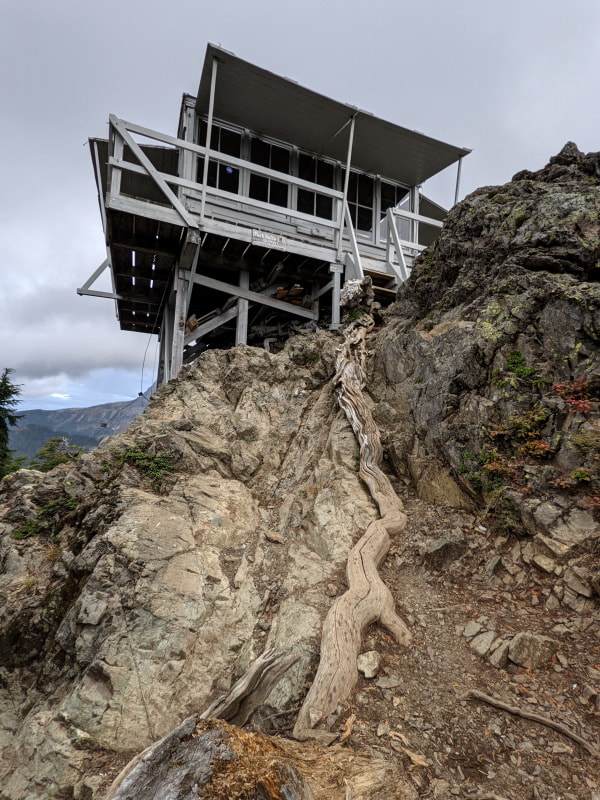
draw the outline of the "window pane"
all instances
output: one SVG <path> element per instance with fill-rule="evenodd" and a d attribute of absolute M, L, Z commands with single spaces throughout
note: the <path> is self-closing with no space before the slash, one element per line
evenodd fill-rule
<path fill-rule="evenodd" d="M 299 188 L 298 191 L 298 197 L 297 210 L 303 213 L 314 215 L 314 203 L 315 193 L 310 191 Z"/>
<path fill-rule="evenodd" d="M 382 217 L 387 208 L 394 207 L 396 204 L 396 188 L 394 185 L 381 181 L 381 203 Z"/>
<path fill-rule="evenodd" d="M 334 180 L 335 176 L 333 164 L 319 160 L 317 167 L 317 182 L 321 185 L 331 188 L 334 188 Z"/>
<path fill-rule="evenodd" d="M 211 187 L 216 188 L 217 184 L 217 162 L 213 161 L 209 161 L 208 168 L 207 185 Z"/>
<path fill-rule="evenodd" d="M 348 190 L 348 201 L 356 202 L 357 196 L 357 180 L 358 176 L 355 172 L 351 172 L 349 177 Z"/>
<path fill-rule="evenodd" d="M 238 193 L 239 179 L 239 170 L 227 165 L 221 164 L 219 166 L 219 188 L 225 191 L 236 193 Z"/>
<path fill-rule="evenodd" d="M 236 132 L 225 129 L 221 129 L 220 144 L 220 152 L 236 157 L 240 157 L 241 138 L 241 134 Z"/>
<path fill-rule="evenodd" d="M 358 182 L 358 202 L 365 206 L 372 206 L 373 200 L 373 190 L 374 182 L 372 177 L 360 174 Z"/>
<path fill-rule="evenodd" d="M 198 128 L 198 145 L 204 146 L 206 139 L 206 135 L 207 125 L 204 120 L 200 120 Z"/>
<path fill-rule="evenodd" d="M 251 174 L 250 179 L 249 196 L 254 199 L 266 202 L 268 202 L 268 195 L 269 183 L 268 179 L 262 176 Z"/>
<path fill-rule="evenodd" d="M 356 226 L 357 229 L 363 231 L 370 231 L 372 227 L 372 209 L 358 206 L 358 216 Z"/>
<path fill-rule="evenodd" d="M 252 138 L 251 143 L 251 161 L 258 164 L 266 167 L 270 167 L 270 145 L 267 143 L 257 138 Z"/>
<path fill-rule="evenodd" d="M 290 168 L 290 152 L 286 149 L 275 145 L 271 145 L 271 168 L 277 171 L 289 174 Z"/>
<path fill-rule="evenodd" d="M 322 217 L 331 220 L 332 218 L 332 198 L 320 194 L 316 194 L 316 216 Z"/>
<path fill-rule="evenodd" d="M 357 208 L 355 204 L 353 203 L 349 203 L 348 205 L 349 211 L 353 226 L 356 230 L 357 224 Z"/>
<path fill-rule="evenodd" d="M 287 207 L 288 189 L 288 185 L 271 179 L 270 184 L 270 202 L 275 205 Z"/>
<path fill-rule="evenodd" d="M 219 141 L 220 127 L 214 124 L 213 125 L 211 131 L 211 149 L 215 150 L 219 150 Z"/>
<path fill-rule="evenodd" d="M 316 159 L 303 153 L 299 153 L 299 177 L 304 180 L 312 182 L 315 182 L 315 173 Z"/>

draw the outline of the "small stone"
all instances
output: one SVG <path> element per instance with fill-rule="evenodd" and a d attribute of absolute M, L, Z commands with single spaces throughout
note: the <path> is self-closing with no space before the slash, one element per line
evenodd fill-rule
<path fill-rule="evenodd" d="M 326 590 L 329 597 L 335 597 L 337 594 L 337 590 L 336 586 L 332 583 L 329 583 Z"/>
<path fill-rule="evenodd" d="M 487 631 L 477 635 L 470 643 L 471 648 L 481 657 L 485 656 L 489 650 L 493 642 L 496 638 L 496 635 L 494 631 Z"/>
<path fill-rule="evenodd" d="M 492 577 L 495 573 L 500 565 L 502 561 L 501 556 L 493 556 L 487 563 L 485 569 L 485 573 L 488 578 Z"/>
<path fill-rule="evenodd" d="M 475 636 L 482 631 L 482 626 L 478 623 L 474 621 L 470 621 L 465 627 L 463 631 L 463 635 L 467 640 L 471 639 Z"/>
<path fill-rule="evenodd" d="M 585 573 L 579 568 L 572 568 L 565 571 L 563 579 L 568 587 L 578 594 L 588 598 L 592 596 L 592 588 L 585 578 Z"/>
<path fill-rule="evenodd" d="M 582 687 L 581 693 L 579 699 L 582 704 L 587 704 L 591 700 L 596 697 L 597 693 L 596 689 L 587 684 Z"/>
<path fill-rule="evenodd" d="M 510 642 L 508 655 L 511 661 L 527 669 L 535 669 L 547 664 L 559 648 L 560 642 L 545 636 L 525 631 L 514 636 Z"/>
<path fill-rule="evenodd" d="M 357 659 L 357 669 L 368 679 L 374 678 L 378 673 L 380 666 L 380 656 L 377 651 L 371 650 L 359 655 Z"/>
<path fill-rule="evenodd" d="M 546 602 L 545 606 L 548 611 L 554 611 L 560 609 L 560 602 L 555 595 L 550 595 Z"/>
<path fill-rule="evenodd" d="M 489 658 L 490 663 L 496 668 L 501 669 L 505 668 L 508 662 L 509 642 L 503 642 L 500 646 L 496 648 Z"/>
<path fill-rule="evenodd" d="M 460 537 L 443 536 L 427 544 L 420 548 L 420 553 L 423 557 L 424 564 L 429 569 L 440 569 L 445 565 L 453 562 L 460 558 L 467 550 L 467 546 L 464 535 L 462 532 Z"/>
<path fill-rule="evenodd" d="M 393 676 L 382 676 L 377 679 L 376 684 L 378 688 L 385 689 L 390 689 L 398 687 L 403 682 L 399 676 Z"/>
<path fill-rule="evenodd" d="M 561 742 L 554 742 L 550 751 L 554 754 L 573 754 L 573 749 L 569 746 Z"/>
<path fill-rule="evenodd" d="M 381 737 L 390 733 L 390 726 L 389 722 L 385 721 L 385 722 L 379 724 L 376 733 L 377 737 Z"/>
<path fill-rule="evenodd" d="M 587 669 L 588 674 L 590 678 L 591 679 L 600 682 L 600 670 L 588 666 Z"/>
<path fill-rule="evenodd" d="M 553 573 L 557 565 L 555 561 L 548 557 L 542 554 L 535 554 L 532 559 L 532 563 L 536 566 L 541 570 L 549 574 Z"/>

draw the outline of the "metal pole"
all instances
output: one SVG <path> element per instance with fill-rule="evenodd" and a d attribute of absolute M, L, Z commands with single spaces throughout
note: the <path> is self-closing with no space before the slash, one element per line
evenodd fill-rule
<path fill-rule="evenodd" d="M 347 201 L 348 190 L 350 171 L 350 166 L 352 154 L 354 133 L 355 125 L 356 113 L 352 116 L 349 136 L 347 158 L 343 194 L 341 214 L 339 234 L 337 254 L 337 260 L 340 261 L 341 257 L 343 242 L 343 235 L 345 219 L 345 212 Z"/>
<path fill-rule="evenodd" d="M 456 184 L 454 202 L 455 206 L 458 201 L 461 174 L 462 160 L 462 155 L 458 161 L 457 171 Z"/>
<path fill-rule="evenodd" d="M 211 83 L 208 115 L 206 140 L 205 145 L 206 147 L 204 161 L 202 198 L 201 199 L 200 224 L 204 223 L 205 205 L 208 173 L 209 153 L 212 135 L 212 131 L 215 91 L 217 70 L 217 60 L 214 56 L 212 64 Z"/>

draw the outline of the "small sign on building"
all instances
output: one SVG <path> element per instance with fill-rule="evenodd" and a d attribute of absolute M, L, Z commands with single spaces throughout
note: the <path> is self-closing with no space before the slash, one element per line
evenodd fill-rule
<path fill-rule="evenodd" d="M 252 229 L 252 244 L 257 245 L 271 249 L 283 250 L 287 250 L 287 237 L 255 229 Z"/>

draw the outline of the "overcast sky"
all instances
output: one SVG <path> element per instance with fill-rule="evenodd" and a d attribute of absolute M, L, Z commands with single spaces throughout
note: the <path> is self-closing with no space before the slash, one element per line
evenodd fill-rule
<path fill-rule="evenodd" d="M 0 0 L 0 126 L 2 147 L 0 189 L 0 368 L 13 367 L 15 382 L 22 384 L 22 409 L 72 407 L 133 398 L 153 380 L 157 338 L 118 330 L 112 300 L 76 296 L 76 290 L 103 260 L 105 254 L 93 172 L 86 143 L 89 136 L 106 136 L 108 113 L 175 135 L 182 92 L 196 94 L 207 41 L 214 42 L 246 59 L 322 93 L 447 142 L 474 149 L 463 164 L 462 196 L 479 186 L 506 182 L 521 168 L 538 169 L 570 139 L 585 151 L 600 151 L 600 2 L 596 0 L 365 0 L 133 0 Z M 455 172 L 427 189 L 446 207 L 452 203 Z"/>

